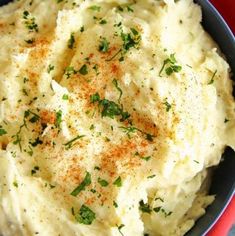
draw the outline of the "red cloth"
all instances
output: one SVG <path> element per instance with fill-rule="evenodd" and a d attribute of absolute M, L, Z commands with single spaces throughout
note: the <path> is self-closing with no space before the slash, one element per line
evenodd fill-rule
<path fill-rule="evenodd" d="M 235 222 L 235 197 L 233 197 L 233 198 L 229 205 L 223 214 L 215 225 L 210 231 L 207 235 L 208 236 L 227 236 L 233 224 L 234 226 Z"/>
<path fill-rule="evenodd" d="M 208 236 L 227 236 L 229 231 L 231 228 L 235 223 L 235 196 L 234 196 L 231 202 L 223 214 L 215 225 L 212 229 L 207 235 Z M 211 2 L 217 9 L 223 17 L 227 23 L 234 34 L 235 34 L 235 1 L 233 0 L 210 0 Z"/>
<path fill-rule="evenodd" d="M 235 1 L 233 0 L 210 0 L 210 1 L 217 9 L 223 17 L 229 26 L 230 28 L 233 32 L 235 35 Z"/>

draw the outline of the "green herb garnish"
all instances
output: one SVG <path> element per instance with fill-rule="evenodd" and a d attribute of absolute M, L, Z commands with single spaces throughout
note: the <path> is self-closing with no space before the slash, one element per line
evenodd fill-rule
<path fill-rule="evenodd" d="M 214 80 L 215 75 L 216 77 L 217 70 L 213 73 L 212 77 L 209 82 L 208 85 L 213 84 Z"/>
<path fill-rule="evenodd" d="M 56 120 L 55 124 L 57 128 L 61 128 L 60 127 L 62 120 L 62 112 L 60 109 L 57 113 L 56 111 Z"/>
<path fill-rule="evenodd" d="M 161 74 L 165 67 L 165 73 L 168 75 L 170 75 L 175 72 L 175 73 L 180 72 L 182 68 L 181 66 L 176 64 L 177 62 L 177 60 L 176 60 L 174 55 L 176 54 L 170 54 L 170 57 L 164 60 L 163 65 L 160 71 L 159 70 L 159 75 L 161 78 Z"/>
<path fill-rule="evenodd" d="M 35 39 L 33 38 L 31 39 L 26 40 L 24 41 L 28 44 L 33 44 L 35 41 Z"/>
<path fill-rule="evenodd" d="M 120 57 L 119 61 L 123 61 L 124 59 L 124 55 L 132 48 L 138 48 L 139 45 L 141 40 L 141 36 L 137 30 L 133 28 L 130 29 L 131 32 L 129 33 L 125 33 L 122 31 L 120 35 L 122 40 L 122 48 L 119 50 L 109 59 L 106 61 L 110 61 L 114 59 L 117 55 L 121 53 L 121 57 Z"/>
<path fill-rule="evenodd" d="M 33 148 L 34 147 L 35 147 L 39 145 L 43 144 L 43 141 L 39 139 L 41 138 L 37 137 L 34 142 L 29 142 Z"/>
<path fill-rule="evenodd" d="M 85 63 L 79 70 L 78 72 L 83 75 L 89 74 L 88 73 L 87 66 Z"/>
<path fill-rule="evenodd" d="M 163 103 L 166 107 L 166 111 L 169 112 L 172 107 L 170 103 L 165 99 L 165 102 Z"/>
<path fill-rule="evenodd" d="M 35 17 L 32 17 L 28 11 L 24 11 L 23 14 L 24 23 L 27 29 L 29 29 L 30 32 L 38 32 L 38 26 L 35 22 Z"/>
<path fill-rule="evenodd" d="M 120 176 L 113 182 L 113 185 L 117 185 L 115 186 L 120 187 L 122 186 L 122 180 Z"/>
<path fill-rule="evenodd" d="M 31 175 L 33 175 L 37 173 L 37 170 L 38 172 L 40 168 L 37 166 L 35 166 L 31 171 Z"/>
<path fill-rule="evenodd" d="M 150 214 L 152 210 L 151 209 L 148 203 L 144 203 L 142 199 L 139 203 L 139 210 L 140 210 L 145 213 L 149 213 Z"/>
<path fill-rule="evenodd" d="M 101 116 L 104 117 L 110 117 L 108 118 L 114 119 L 115 116 L 121 116 L 120 122 L 127 120 L 130 116 L 131 115 L 127 112 L 125 112 L 121 106 L 114 102 L 106 99 L 100 99 L 100 97 L 98 93 L 96 93 L 92 95 L 91 94 L 90 99 L 91 103 L 95 103 L 98 102 L 99 107 L 102 107 Z"/>
<path fill-rule="evenodd" d="M 120 234 L 123 236 L 125 235 L 121 232 L 121 229 L 126 225 L 122 224 L 121 225 L 117 226 L 119 225 L 116 225 Z"/>
<path fill-rule="evenodd" d="M 47 69 L 48 74 L 49 73 L 54 70 L 54 66 L 50 64 L 49 65 Z"/>
<path fill-rule="evenodd" d="M 83 204 L 80 209 L 78 214 L 75 215 L 75 218 L 79 223 L 87 225 L 91 225 L 94 220 L 95 220 L 96 216 L 96 215 L 90 208 Z"/>
<path fill-rule="evenodd" d="M 115 79 L 114 78 L 112 82 L 115 87 L 119 92 L 120 94 L 119 95 L 118 102 L 119 104 L 123 93 L 121 89 L 118 85 L 118 81 Z"/>
<path fill-rule="evenodd" d="M 118 208 L 118 203 L 117 205 L 116 201 L 113 201 L 113 206 L 116 208 Z"/>
<path fill-rule="evenodd" d="M 7 134 L 6 130 L 5 130 L 2 128 L 0 128 L 0 136 L 2 136 L 6 134 Z"/>
<path fill-rule="evenodd" d="M 85 190 L 85 187 L 90 185 L 91 183 L 91 174 L 88 172 L 86 172 L 86 175 L 84 179 L 78 187 L 77 187 L 70 193 L 71 195 L 76 197 L 81 191 Z"/>
<path fill-rule="evenodd" d="M 101 24 L 107 24 L 107 21 L 104 19 L 103 19 L 98 23 Z"/>
<path fill-rule="evenodd" d="M 68 41 L 68 47 L 69 49 L 73 49 L 75 41 L 74 33 L 71 33 L 70 38 Z"/>
<path fill-rule="evenodd" d="M 98 48 L 100 52 L 108 52 L 109 48 L 109 44 L 110 44 L 107 40 L 106 38 L 102 38 L 99 45 L 99 48 Z"/>
<path fill-rule="evenodd" d="M 98 183 L 103 187 L 105 187 L 109 185 L 109 184 L 106 180 L 102 179 L 99 177 L 98 179 Z"/>
<path fill-rule="evenodd" d="M 70 148 L 75 144 L 73 143 L 79 139 L 83 138 L 85 135 L 79 135 L 77 136 L 71 140 L 64 144 L 64 145 L 66 149 L 66 150 Z"/>
<path fill-rule="evenodd" d="M 70 66 L 68 67 L 66 67 L 65 72 L 66 77 L 67 79 L 70 78 L 71 75 L 77 74 L 77 71 L 73 68 L 75 67 Z"/>
<path fill-rule="evenodd" d="M 94 6 L 90 6 L 88 9 L 95 11 L 98 11 L 98 13 L 101 9 L 101 7 L 96 5 L 92 5 Z"/>
<path fill-rule="evenodd" d="M 63 94 L 62 99 L 64 100 L 68 100 L 69 98 L 68 94 Z"/>

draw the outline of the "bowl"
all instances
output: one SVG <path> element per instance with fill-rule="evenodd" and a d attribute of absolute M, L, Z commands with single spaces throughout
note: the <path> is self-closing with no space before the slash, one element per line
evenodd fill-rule
<path fill-rule="evenodd" d="M 235 152 L 231 148 L 227 148 L 223 154 L 222 161 L 218 167 L 214 171 L 211 185 L 210 189 L 209 194 L 216 195 L 215 201 L 206 209 L 206 214 L 199 219 L 198 220 L 195 225 L 185 236 L 202 236 L 206 235 L 216 222 L 223 213 L 232 198 L 235 193 L 235 174 L 234 170 L 235 166 Z M 201 6 L 203 15 L 203 19 L 202 24 L 205 29 L 211 36 L 216 42 L 219 46 L 222 52 L 226 56 L 227 61 L 230 65 L 232 74 L 232 80 L 235 81 L 235 38 L 233 34 L 229 28 L 226 23 L 218 12 L 208 0 L 196 0 L 195 2 Z M 233 94 L 235 98 L 235 89 L 233 89 Z"/>
<path fill-rule="evenodd" d="M 227 148 L 223 154 L 222 161 L 218 167 L 214 171 L 211 185 L 209 193 L 210 194 L 216 195 L 215 201 L 206 209 L 206 214 L 199 219 L 194 226 L 185 236 L 202 236 L 206 235 L 216 222 L 222 214 L 225 209 L 229 203 L 235 192 L 235 174 L 234 170 L 235 164 L 235 152 L 231 148 Z M 231 31 L 223 19 L 218 12 L 208 0 L 194 0 L 202 7 L 203 19 L 202 24 L 205 29 L 212 37 L 216 41 L 227 60 L 230 65 L 233 74 L 232 77 L 233 81 L 235 81 L 235 39 Z M 12 1 L 6 0 L 0 0 L 0 6 Z M 235 89 L 233 89 L 233 94 L 235 97 Z"/>

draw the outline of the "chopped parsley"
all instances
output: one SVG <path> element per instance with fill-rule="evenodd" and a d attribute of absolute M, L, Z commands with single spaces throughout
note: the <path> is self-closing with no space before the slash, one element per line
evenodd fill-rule
<path fill-rule="evenodd" d="M 66 77 L 67 79 L 70 78 L 71 75 L 77 74 L 77 71 L 73 68 L 75 67 L 70 66 L 68 67 L 66 67 L 65 72 Z"/>
<path fill-rule="evenodd" d="M 161 75 L 164 69 L 165 69 L 165 73 L 168 75 L 170 75 L 175 72 L 176 73 L 181 71 L 182 67 L 179 65 L 177 65 L 177 60 L 175 58 L 175 54 L 170 54 L 169 58 L 165 59 L 163 63 L 163 65 L 160 71 L 159 70 L 159 75 L 161 78 Z"/>
<path fill-rule="evenodd" d="M 78 214 L 75 215 L 75 218 L 79 223 L 87 225 L 91 225 L 94 220 L 95 220 L 96 216 L 96 215 L 90 208 L 83 204 L 80 209 Z"/>
<path fill-rule="evenodd" d="M 52 65 L 50 63 L 47 69 L 47 71 L 50 75 L 50 72 L 54 70 L 55 67 Z"/>
<path fill-rule="evenodd" d="M 14 188 L 15 187 L 18 188 L 18 184 L 15 180 L 13 183 Z"/>
<path fill-rule="evenodd" d="M 94 6 L 90 6 L 89 9 L 94 11 L 98 11 L 98 13 L 101 9 L 101 7 L 96 5 L 92 5 Z"/>
<path fill-rule="evenodd" d="M 130 28 L 130 33 L 125 33 L 122 31 L 120 35 L 120 36 L 122 40 L 122 48 L 118 51 L 109 59 L 106 61 L 110 61 L 114 59 L 117 55 L 121 53 L 121 58 L 120 56 L 119 61 L 123 61 L 124 59 L 124 55 L 132 48 L 138 48 L 141 40 L 141 36 L 137 30 L 133 28 Z"/>
<path fill-rule="evenodd" d="M 149 213 L 150 214 L 152 210 L 151 209 L 148 203 L 144 203 L 142 199 L 139 203 L 139 210 L 145 213 Z"/>
<path fill-rule="evenodd" d="M 99 107 L 102 107 L 101 116 L 104 117 L 108 117 L 112 119 L 114 119 L 115 116 L 119 116 L 121 117 L 120 120 L 121 122 L 127 120 L 130 116 L 130 114 L 129 113 L 124 111 L 122 106 L 112 101 L 105 99 L 101 99 L 99 94 L 97 93 L 96 93 L 92 95 L 91 94 L 90 99 L 91 103 L 95 103 L 98 102 Z"/>
<path fill-rule="evenodd" d="M 137 132 L 135 131 L 141 131 L 139 129 L 133 126 L 126 127 L 122 126 L 120 127 L 119 128 L 123 130 L 124 134 L 125 132 L 129 138 L 131 138 L 130 134 L 133 133 Z"/>
<path fill-rule="evenodd" d="M 103 37 L 100 42 L 99 47 L 100 48 L 98 48 L 100 52 L 108 52 L 109 48 L 109 44 L 110 44 L 107 40 L 107 39 Z"/>
<path fill-rule="evenodd" d="M 24 23 L 27 29 L 29 29 L 29 32 L 38 32 L 38 26 L 35 21 L 35 17 L 32 17 L 28 11 L 24 11 L 23 14 Z"/>
<path fill-rule="evenodd" d="M 31 171 L 31 175 L 33 175 L 37 173 L 38 170 L 39 172 L 40 168 L 37 166 L 35 166 Z"/>
<path fill-rule="evenodd" d="M 96 63 L 92 68 L 96 73 L 96 75 L 97 75 L 101 74 L 98 72 L 98 65 Z"/>
<path fill-rule="evenodd" d="M 43 141 L 39 139 L 41 138 L 37 137 L 34 142 L 29 142 L 33 148 L 34 147 L 35 147 L 39 145 L 43 144 Z"/>
<path fill-rule="evenodd" d="M 215 71 L 212 76 L 212 77 L 209 82 L 208 85 L 213 84 L 214 80 L 215 75 L 216 77 L 217 70 L 215 70 Z"/>
<path fill-rule="evenodd" d="M 55 124 L 57 128 L 61 128 L 60 127 L 62 120 L 62 112 L 60 109 L 57 113 L 56 111 L 56 120 Z"/>
<path fill-rule="evenodd" d="M 100 95 L 98 93 L 94 93 L 96 94 L 91 95 L 90 98 L 91 103 L 100 102 L 101 98 L 100 100 Z"/>
<path fill-rule="evenodd" d="M 107 21 L 104 19 L 103 19 L 98 23 L 101 24 L 107 24 Z"/>
<path fill-rule="evenodd" d="M 117 185 L 115 186 L 120 187 L 122 186 L 122 180 L 120 176 L 113 182 L 113 185 Z"/>
<path fill-rule="evenodd" d="M 112 82 L 113 84 L 120 94 L 119 95 L 118 102 L 119 104 L 123 93 L 121 89 L 118 84 L 118 81 L 115 79 L 114 78 Z"/>
<path fill-rule="evenodd" d="M 172 107 L 170 103 L 165 99 L 165 102 L 163 103 L 166 107 L 166 111 L 169 112 Z"/>
<path fill-rule="evenodd" d="M 86 172 L 86 175 L 84 179 L 78 187 L 77 187 L 70 193 L 71 195 L 76 197 L 81 191 L 85 190 L 85 187 L 90 185 L 91 183 L 91 174 L 88 172 Z"/>
<path fill-rule="evenodd" d="M 98 183 L 103 187 L 105 187 L 109 185 L 109 184 L 106 180 L 102 179 L 99 177 L 98 179 Z"/>
<path fill-rule="evenodd" d="M 149 161 L 151 158 L 151 156 L 145 156 L 147 157 L 141 156 L 140 155 L 137 151 L 135 154 L 135 155 L 140 157 L 142 160 Z"/>
<path fill-rule="evenodd" d="M 84 32 L 84 26 L 81 26 L 80 31 L 81 33 Z"/>
<path fill-rule="evenodd" d="M 151 175 L 146 178 L 150 179 L 156 177 L 155 173 L 154 175 Z"/>
<path fill-rule="evenodd" d="M 226 123 L 230 121 L 229 119 L 225 118 L 224 121 L 224 123 Z"/>
<path fill-rule="evenodd" d="M 5 130 L 2 128 L 0 128 L 0 136 L 2 136 L 6 134 L 7 134 L 6 130 Z"/>
<path fill-rule="evenodd" d="M 120 234 L 123 236 L 125 235 L 121 232 L 121 229 L 126 225 L 122 224 L 121 225 L 117 226 L 119 225 L 116 225 Z"/>
<path fill-rule="evenodd" d="M 165 217 L 171 216 L 170 215 L 174 212 L 170 211 L 167 211 L 163 208 L 161 206 L 153 208 L 153 210 L 154 212 L 159 213 L 159 212 L 163 213 Z"/>
<path fill-rule="evenodd" d="M 129 4 L 127 7 L 127 11 L 130 12 L 134 12 L 134 11 Z"/>
<path fill-rule="evenodd" d="M 88 73 L 87 66 L 85 63 L 79 70 L 78 72 L 83 75 L 89 74 Z"/>
<path fill-rule="evenodd" d="M 37 114 L 29 110 L 26 110 L 24 113 L 23 123 L 20 127 L 16 134 L 11 137 L 16 139 L 13 142 L 14 145 L 19 145 L 21 151 L 22 151 L 21 140 L 22 142 L 20 135 L 23 128 L 26 127 L 27 129 L 26 119 L 29 118 L 29 122 L 33 123 L 37 122 L 40 118 Z M 34 147 L 38 145 L 38 144 L 42 144 L 42 142 L 39 138 L 39 136 L 34 142 L 30 142 L 30 144 Z"/>
<path fill-rule="evenodd" d="M 94 170 L 96 170 L 100 171 L 102 169 L 98 166 L 96 166 L 95 165 Z"/>
<path fill-rule="evenodd" d="M 68 41 L 68 47 L 69 49 L 73 49 L 75 41 L 74 33 L 71 33 L 70 38 Z"/>
<path fill-rule="evenodd" d="M 68 94 L 63 94 L 62 99 L 64 100 L 68 100 L 69 98 Z"/>
<path fill-rule="evenodd" d="M 116 201 L 113 201 L 113 206 L 116 208 L 118 208 L 118 203 L 117 205 Z"/>
<path fill-rule="evenodd" d="M 24 41 L 28 44 L 33 44 L 35 41 L 35 39 L 33 38 L 31 39 L 26 40 Z"/>
<path fill-rule="evenodd" d="M 75 142 L 79 139 L 83 138 L 85 135 L 79 135 L 77 136 L 71 140 L 64 144 L 64 145 L 66 149 L 66 150 L 71 148 L 74 144 L 74 142 Z"/>

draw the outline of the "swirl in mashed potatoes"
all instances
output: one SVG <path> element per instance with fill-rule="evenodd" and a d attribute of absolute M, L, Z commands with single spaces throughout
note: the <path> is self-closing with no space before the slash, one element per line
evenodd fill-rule
<path fill-rule="evenodd" d="M 191 0 L 174 1 L 170 0 L 159 1 L 149 0 L 130 1 L 126 0 L 71 0 L 20 0 L 0 8 L 0 148 L 0 225 L 3 235 L 82 236 L 100 236 L 119 235 L 132 236 L 183 235 L 192 227 L 197 219 L 205 213 L 205 209 L 215 198 L 207 195 L 207 188 L 202 187 L 208 173 L 208 168 L 219 164 L 223 152 L 226 146 L 235 147 L 234 137 L 235 131 L 234 100 L 232 96 L 232 83 L 229 77 L 229 66 L 221 56 L 216 45 L 201 26 L 201 9 Z"/>

